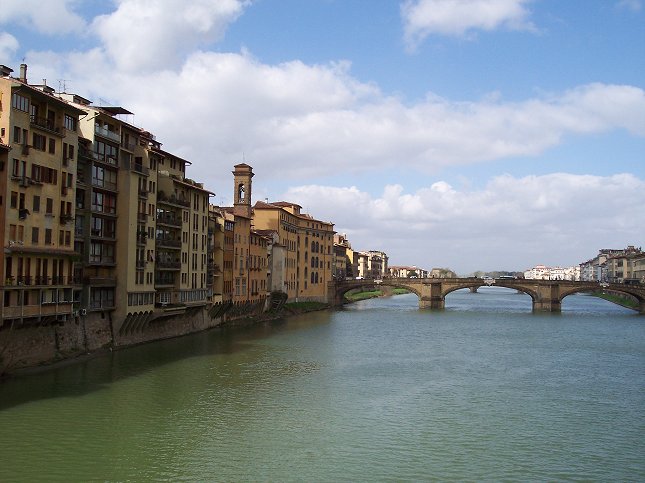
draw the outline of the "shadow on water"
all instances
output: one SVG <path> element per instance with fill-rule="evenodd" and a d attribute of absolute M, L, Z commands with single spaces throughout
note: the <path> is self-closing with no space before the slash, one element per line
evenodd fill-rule
<path fill-rule="evenodd" d="M 31 373 L 25 373 L 0 382 L 0 411 L 36 400 L 83 396 L 92 392 L 102 390 L 114 382 L 157 369 L 161 366 L 192 358 L 220 354 L 231 354 L 248 349 L 254 340 L 262 339 L 283 330 L 297 330 L 303 326 L 322 323 L 328 320 L 328 316 L 310 314 L 307 318 L 300 317 L 292 323 L 290 319 L 277 319 L 246 327 L 217 328 L 176 338 L 163 340 L 100 354 L 84 360 L 71 360 L 59 366 L 44 367 Z"/>

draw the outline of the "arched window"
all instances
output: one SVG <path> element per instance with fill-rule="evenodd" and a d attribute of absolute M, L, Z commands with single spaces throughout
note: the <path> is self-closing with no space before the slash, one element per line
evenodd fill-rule
<path fill-rule="evenodd" d="M 311 272 L 311 282 L 312 284 L 316 282 L 315 281 L 314 272 Z"/>
<path fill-rule="evenodd" d="M 318 272 L 315 272 L 315 283 L 318 283 Z"/>

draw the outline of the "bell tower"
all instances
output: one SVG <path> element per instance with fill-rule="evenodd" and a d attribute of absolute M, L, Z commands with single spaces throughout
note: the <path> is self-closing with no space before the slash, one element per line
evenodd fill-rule
<path fill-rule="evenodd" d="M 252 178 L 254 174 L 252 171 L 252 167 L 244 163 L 233 166 L 235 167 L 233 172 L 234 178 L 234 214 L 246 217 L 250 219 L 252 215 L 251 198 L 251 192 Z"/>

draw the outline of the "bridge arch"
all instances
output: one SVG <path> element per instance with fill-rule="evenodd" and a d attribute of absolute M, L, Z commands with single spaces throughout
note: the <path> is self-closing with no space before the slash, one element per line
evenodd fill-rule
<path fill-rule="evenodd" d="M 397 279 L 385 279 L 377 283 L 377 281 L 366 279 L 364 280 L 356 280 L 344 281 L 334 284 L 334 294 L 333 301 L 334 305 L 341 305 L 344 303 L 346 294 L 354 290 L 376 290 L 383 286 L 394 288 L 401 288 L 413 293 L 421 300 L 421 288 L 415 284 L 405 283 L 405 280 Z"/>
<path fill-rule="evenodd" d="M 645 313 L 645 296 L 642 289 L 634 288 L 627 285 L 617 284 L 611 284 L 607 290 L 608 292 L 615 293 L 632 296 L 636 300 L 640 308 L 635 308 L 641 313 Z M 581 287 L 569 287 L 561 290 L 560 299 L 560 303 L 565 298 L 570 295 L 581 293 L 591 293 L 598 292 L 601 286 L 597 285 Z M 614 303 L 612 301 L 607 302 Z"/>

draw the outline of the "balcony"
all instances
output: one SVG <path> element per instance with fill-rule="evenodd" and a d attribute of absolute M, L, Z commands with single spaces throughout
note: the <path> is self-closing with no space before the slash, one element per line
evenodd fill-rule
<path fill-rule="evenodd" d="M 156 244 L 158 248 L 168 248 L 181 249 L 182 244 L 181 240 L 177 239 L 162 237 L 156 237 Z"/>
<path fill-rule="evenodd" d="M 117 183 L 109 181 L 102 179 L 94 178 L 93 176 L 91 186 L 105 190 L 116 192 L 117 190 Z"/>
<path fill-rule="evenodd" d="M 182 225 L 182 220 L 173 215 L 166 213 L 158 213 L 156 219 L 157 223 L 165 224 L 170 226 L 181 227 Z"/>
<path fill-rule="evenodd" d="M 90 234 L 92 238 L 115 241 L 116 237 L 116 232 L 112 231 L 97 229 L 91 229 L 91 230 Z"/>
<path fill-rule="evenodd" d="M 92 205 L 91 208 L 91 212 L 104 215 L 109 215 L 116 216 L 116 208 L 113 206 L 96 205 Z"/>
<path fill-rule="evenodd" d="M 57 126 L 53 120 L 39 116 L 31 115 L 30 118 L 30 124 L 44 130 L 62 137 L 64 137 L 64 130 L 61 126 Z"/>
<path fill-rule="evenodd" d="M 148 197 L 148 191 L 144 188 L 139 187 L 138 190 L 138 196 L 143 199 L 147 199 Z"/>
<path fill-rule="evenodd" d="M 116 308 L 113 300 L 104 300 L 100 301 L 91 301 L 89 305 L 89 310 L 96 311 L 114 310 Z"/>
<path fill-rule="evenodd" d="M 115 258 L 113 257 L 108 257 L 94 256 L 90 255 L 88 262 L 88 265 L 95 266 L 105 266 L 110 267 L 116 265 Z"/>
<path fill-rule="evenodd" d="M 157 269 L 166 270 L 180 270 L 181 268 L 181 262 L 178 260 L 170 261 L 172 260 L 157 260 L 155 266 Z"/>
<path fill-rule="evenodd" d="M 169 197 L 162 191 L 157 192 L 157 202 L 159 203 L 182 207 L 190 207 L 190 201 L 178 198 L 174 194 Z"/>
<path fill-rule="evenodd" d="M 136 260 L 136 264 L 135 267 L 137 270 L 141 270 L 145 269 L 146 263 L 146 261 L 144 260 Z"/>
<path fill-rule="evenodd" d="M 34 305 L 20 305 L 9 307 L 4 307 L 2 312 L 3 318 L 28 318 L 62 315 L 71 315 L 72 309 L 72 301 L 60 301 L 56 302 L 52 301 Z"/>
<path fill-rule="evenodd" d="M 110 131 L 109 129 L 102 127 L 97 124 L 95 124 L 95 134 L 110 140 L 120 143 L 121 140 L 120 135 L 118 132 Z"/>
<path fill-rule="evenodd" d="M 136 146 L 136 142 L 132 141 L 127 141 L 126 143 L 125 139 L 124 139 L 121 144 L 121 147 L 126 150 L 132 152 L 134 152 Z"/>
<path fill-rule="evenodd" d="M 141 164 L 136 163 L 132 163 L 130 168 L 131 170 L 140 174 L 147 175 L 145 176 L 149 175 L 149 168 L 146 167 Z"/>
<path fill-rule="evenodd" d="M 18 276 L 16 277 L 10 277 L 5 280 L 5 287 L 37 287 L 46 286 L 50 287 L 55 286 L 69 286 L 75 283 L 77 281 L 72 277 L 67 277 L 59 276 L 55 277 L 43 276 L 38 276 L 34 277 L 30 276 Z"/>
<path fill-rule="evenodd" d="M 85 285 L 88 285 L 92 287 L 114 287 L 116 284 L 116 277 L 96 276 L 88 276 L 83 279 Z"/>

